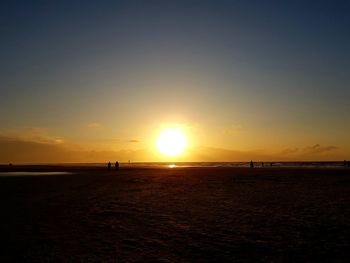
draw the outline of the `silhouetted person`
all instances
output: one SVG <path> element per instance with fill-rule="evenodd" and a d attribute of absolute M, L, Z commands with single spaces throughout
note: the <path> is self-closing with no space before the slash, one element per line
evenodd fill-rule
<path fill-rule="evenodd" d="M 254 168 L 254 164 L 252 160 L 250 162 L 250 168 Z"/>
<path fill-rule="evenodd" d="M 118 170 L 119 168 L 119 162 L 117 160 L 115 163 L 115 169 Z"/>
<path fill-rule="evenodd" d="M 345 159 L 344 161 L 344 167 L 348 166 L 347 165 L 347 161 Z"/>
<path fill-rule="evenodd" d="M 272 161 L 270 164 L 271 168 L 273 165 Z"/>
<path fill-rule="evenodd" d="M 262 167 L 264 167 L 264 162 L 261 163 Z"/>
<path fill-rule="evenodd" d="M 108 162 L 108 170 L 112 169 L 111 168 L 111 162 Z"/>
<path fill-rule="evenodd" d="M 12 167 L 12 163 L 9 163 L 9 167 Z"/>

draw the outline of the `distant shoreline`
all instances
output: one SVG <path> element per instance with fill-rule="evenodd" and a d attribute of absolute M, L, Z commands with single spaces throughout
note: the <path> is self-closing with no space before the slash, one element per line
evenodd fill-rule
<path fill-rule="evenodd" d="M 344 166 L 343 162 L 271 162 L 265 162 L 263 167 L 261 162 L 254 162 L 254 168 L 249 168 L 249 162 L 205 162 L 201 163 L 195 162 L 167 162 L 159 163 L 161 162 L 153 163 L 151 162 L 147 163 L 141 162 L 139 163 L 120 163 L 120 170 L 148 170 L 171 169 L 175 169 L 179 170 L 186 169 L 194 169 L 198 170 L 205 169 L 216 170 L 245 169 L 253 169 L 276 170 L 282 169 L 286 170 L 297 169 L 295 170 L 306 169 L 322 170 L 327 169 L 350 169 Z M 7 164 L 0 164 L 0 173 L 3 172 L 77 172 L 75 173 L 98 171 L 108 171 L 106 163 L 76 163 L 72 164 L 13 164 L 10 166 Z M 113 166 L 110 171 L 115 171 Z"/>

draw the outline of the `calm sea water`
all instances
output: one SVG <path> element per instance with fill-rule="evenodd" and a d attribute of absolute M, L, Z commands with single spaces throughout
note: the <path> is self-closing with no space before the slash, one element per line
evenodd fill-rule
<path fill-rule="evenodd" d="M 140 167 L 168 167 L 172 168 L 179 167 L 249 167 L 249 162 L 170 162 L 168 163 L 151 162 L 147 163 L 132 163 L 130 164 L 126 163 L 122 163 L 123 166 Z M 343 167 L 345 163 L 341 162 L 263 162 L 265 163 L 259 162 L 254 162 L 254 167 L 321 167 L 329 168 L 334 167 Z"/>

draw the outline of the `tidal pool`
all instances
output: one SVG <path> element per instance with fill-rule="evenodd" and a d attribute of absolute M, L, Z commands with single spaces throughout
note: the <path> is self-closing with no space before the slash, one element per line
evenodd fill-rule
<path fill-rule="evenodd" d="M 20 172 L 0 172 L 0 176 L 40 176 L 57 175 L 63 175 L 72 174 L 69 172 L 30 172 L 22 171 Z"/>

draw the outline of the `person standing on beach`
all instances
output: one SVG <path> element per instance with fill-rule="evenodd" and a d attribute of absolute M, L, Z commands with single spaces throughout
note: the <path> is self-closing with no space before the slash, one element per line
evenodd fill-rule
<path fill-rule="evenodd" d="M 250 168 L 254 168 L 254 164 L 252 160 L 250 162 Z"/>
<path fill-rule="evenodd" d="M 347 167 L 347 162 L 348 161 L 344 160 L 344 167 Z"/>
<path fill-rule="evenodd" d="M 118 170 L 119 170 L 119 162 L 117 160 L 115 163 L 115 169 Z"/>
<path fill-rule="evenodd" d="M 111 168 L 111 162 L 108 162 L 108 170 L 112 169 Z"/>

